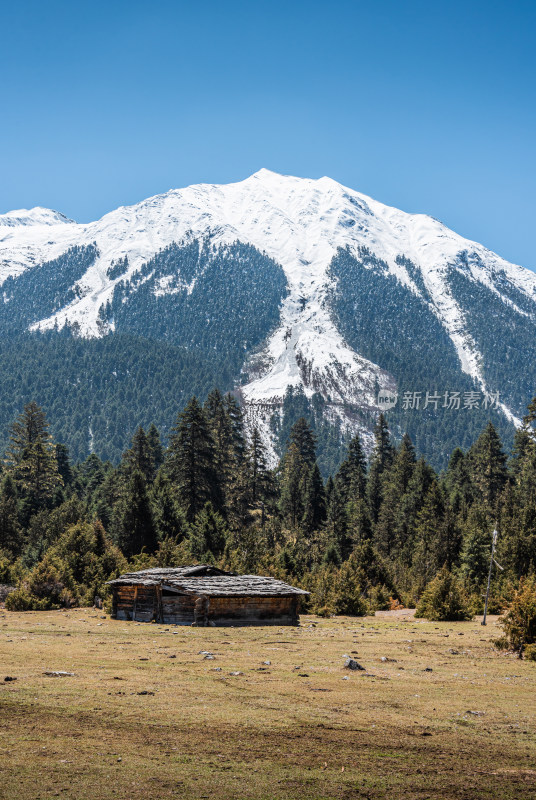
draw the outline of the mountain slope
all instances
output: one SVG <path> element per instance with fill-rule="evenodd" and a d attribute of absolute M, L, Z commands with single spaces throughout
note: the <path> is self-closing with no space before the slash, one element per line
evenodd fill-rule
<path fill-rule="evenodd" d="M 197 350 L 203 359 L 216 349 L 229 357 L 230 384 L 238 385 L 249 417 L 262 427 L 276 451 L 274 415 L 280 419 L 288 387 L 301 391 L 341 431 L 360 430 L 366 437 L 378 408 L 378 390 L 436 392 L 477 390 L 483 395 L 499 392 L 498 409 L 510 423 L 517 421 L 536 384 L 536 373 L 531 354 L 536 315 L 536 274 L 505 261 L 481 245 L 462 238 L 431 217 L 398 211 L 326 178 L 312 180 L 289 177 L 262 170 L 239 184 L 193 186 L 156 196 L 134 206 L 119 208 L 96 222 L 81 225 L 45 208 L 0 215 L 0 271 L 5 305 L 0 311 L 0 331 L 9 336 L 26 329 L 37 332 L 64 330 L 84 339 L 127 334 Z M 397 425 L 416 426 L 402 414 L 401 400 L 392 414 Z M 450 432 L 464 428 L 460 418 L 450 424 Z"/>

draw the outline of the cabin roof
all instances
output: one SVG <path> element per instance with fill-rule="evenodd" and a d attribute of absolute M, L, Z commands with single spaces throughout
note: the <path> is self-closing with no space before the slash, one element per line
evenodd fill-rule
<path fill-rule="evenodd" d="M 163 568 L 150 569 L 123 575 L 108 583 L 113 587 L 130 585 L 135 586 L 155 586 L 160 585 L 167 590 L 181 594 L 217 596 L 282 596 L 305 595 L 309 593 L 271 577 L 251 575 L 238 575 L 218 569 L 209 565 L 196 565 L 195 567 Z"/>

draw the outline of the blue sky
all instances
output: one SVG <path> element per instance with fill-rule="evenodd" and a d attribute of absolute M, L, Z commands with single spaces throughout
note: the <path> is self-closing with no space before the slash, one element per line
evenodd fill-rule
<path fill-rule="evenodd" d="M 512 261 L 536 268 L 534 237 L 536 158 L 536 60 L 535 53 L 536 5 L 532 2 L 376 2 L 346 1 L 194 2 L 121 2 L 0 1 L 0 211 L 37 205 L 55 208 L 80 221 L 92 220 L 122 204 L 134 203 L 150 195 L 195 182 L 225 182 L 242 179 L 263 166 L 280 172 L 310 177 L 328 175 L 379 200 L 409 211 L 427 211 L 464 235 L 484 243 Z"/>

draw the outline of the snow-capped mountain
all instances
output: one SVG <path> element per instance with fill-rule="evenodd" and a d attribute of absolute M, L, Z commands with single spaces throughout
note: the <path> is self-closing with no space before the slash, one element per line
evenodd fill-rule
<path fill-rule="evenodd" d="M 423 337 L 430 335 L 452 354 L 458 370 L 483 394 L 501 392 L 501 410 L 513 422 L 521 416 L 526 391 L 510 387 L 516 376 L 494 361 L 504 359 L 490 340 L 518 331 L 530 342 L 536 316 L 536 274 L 506 261 L 478 243 L 464 239 L 428 215 L 407 213 L 382 204 L 326 177 L 314 180 L 283 176 L 263 169 L 241 182 L 225 185 L 198 185 L 167 192 L 130 207 L 122 207 L 89 224 L 77 224 L 57 212 L 39 208 L 0 215 L 0 276 L 4 297 L 4 315 L 11 315 L 8 330 L 13 330 L 15 310 L 24 302 L 23 327 L 36 332 L 69 329 L 87 340 L 132 330 L 135 304 L 143 294 L 144 322 L 137 335 L 169 338 L 169 330 L 192 310 L 195 296 L 209 291 L 209 276 L 219 258 L 228 264 L 250 258 L 233 250 L 238 243 L 249 246 L 284 272 L 286 288 L 268 301 L 277 307 L 266 321 L 264 341 L 244 340 L 241 394 L 249 410 L 268 431 L 271 413 L 282 405 L 288 387 L 302 387 L 306 397 L 320 396 L 327 405 L 325 413 L 347 425 L 364 426 L 350 420 L 349 406 L 376 412 L 378 389 L 402 389 L 397 363 L 374 344 L 386 326 L 377 313 L 383 302 L 383 285 L 397 315 L 410 309 L 423 320 Z M 457 386 L 426 386 L 414 375 L 415 389 L 448 390 Z M 261 288 L 255 303 L 263 301 L 262 264 L 254 279 Z M 486 311 L 498 320 L 499 327 L 487 330 Z M 256 318 L 257 309 L 246 304 L 240 314 Z M 526 361 L 510 358 L 510 367 L 522 370 Z M 198 261 L 186 269 L 194 244 Z M 506 345 L 514 352 L 525 346 L 517 340 Z M 368 326 L 367 297 L 375 300 Z M 165 307 L 167 327 L 157 324 Z M 192 346 L 181 333 L 177 344 Z M 225 288 L 232 305 L 233 284 Z M 418 332 L 407 346 L 417 346 Z M 220 267 L 217 279 L 226 284 Z M 524 378 L 530 386 L 533 375 Z"/>

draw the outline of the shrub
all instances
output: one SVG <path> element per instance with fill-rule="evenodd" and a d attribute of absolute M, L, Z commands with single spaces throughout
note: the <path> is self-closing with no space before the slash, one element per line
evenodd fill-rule
<path fill-rule="evenodd" d="M 526 646 L 536 643 L 536 579 L 532 577 L 527 579 L 521 579 L 519 587 L 515 592 L 507 613 L 501 622 L 510 648 L 522 652 Z"/>
<path fill-rule="evenodd" d="M 28 576 L 27 587 L 29 594 L 34 596 L 38 600 L 42 600 L 44 604 L 43 608 L 49 608 L 61 606 L 64 595 L 65 583 L 62 579 L 60 567 L 52 558 L 47 555 L 43 559 Z"/>
<path fill-rule="evenodd" d="M 310 605 L 310 609 L 313 613 L 326 617 L 335 614 L 337 610 L 334 586 L 336 578 L 336 569 L 332 567 L 321 567 L 311 574 L 305 582 L 305 587 L 311 592 Z"/>
<path fill-rule="evenodd" d="M 334 598 L 336 613 L 351 616 L 364 616 L 367 612 L 367 608 L 362 595 L 359 570 L 351 559 L 342 565 L 335 575 L 334 587 Z"/>
<path fill-rule="evenodd" d="M 524 652 L 524 658 L 527 660 L 536 662 L 536 644 L 526 645 Z"/>
<path fill-rule="evenodd" d="M 5 604 L 7 610 L 12 611 L 45 610 L 47 607 L 47 603 L 46 599 L 40 600 L 29 592 L 26 586 L 21 586 L 7 596 Z"/>
<path fill-rule="evenodd" d="M 392 591 L 384 585 L 379 585 L 370 588 L 368 594 L 369 607 L 372 614 L 376 611 L 385 610 L 389 610 L 393 601 L 392 595 Z"/>
<path fill-rule="evenodd" d="M 462 586 L 456 577 L 444 566 L 425 589 L 416 609 L 416 617 L 421 617 L 433 621 L 455 621 L 471 619 L 473 615 L 469 601 L 464 592 Z"/>
<path fill-rule="evenodd" d="M 73 597 L 63 582 L 60 571 L 61 565 L 47 554 L 44 559 L 38 564 L 14 592 L 10 593 L 6 599 L 6 609 L 13 611 L 44 610 L 65 606 L 70 607 L 73 603 Z"/>

